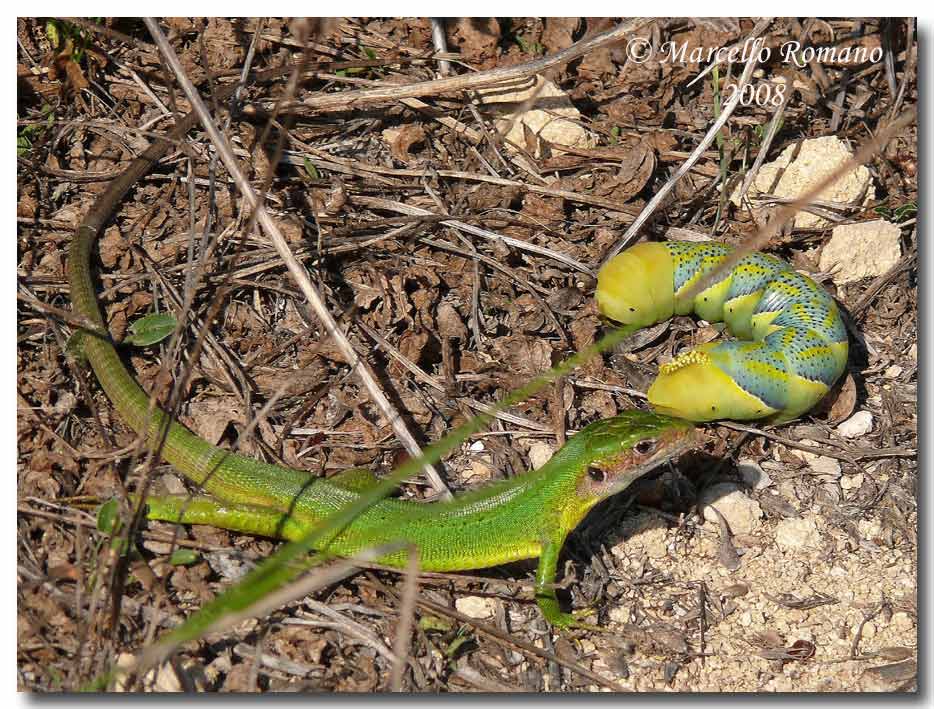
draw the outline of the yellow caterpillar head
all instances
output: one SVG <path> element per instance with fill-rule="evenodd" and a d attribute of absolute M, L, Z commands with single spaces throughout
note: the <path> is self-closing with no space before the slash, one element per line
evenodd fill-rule
<path fill-rule="evenodd" d="M 599 272 L 595 297 L 600 313 L 617 322 L 645 326 L 671 317 L 674 309 L 672 258 L 662 243 L 639 243 L 607 261 Z"/>

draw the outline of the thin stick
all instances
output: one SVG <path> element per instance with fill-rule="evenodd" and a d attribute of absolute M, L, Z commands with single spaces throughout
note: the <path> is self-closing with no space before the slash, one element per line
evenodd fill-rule
<path fill-rule="evenodd" d="M 499 241 L 515 248 L 544 256 L 553 259 L 579 271 L 592 276 L 596 275 L 588 266 L 563 253 L 518 239 L 500 234 L 453 219 L 445 219 L 440 223 L 494 242 Z M 385 209 L 413 216 L 439 216 L 422 208 L 383 198 L 354 195 L 350 198 L 353 203 L 377 209 Z"/>
<path fill-rule="evenodd" d="M 396 635 L 393 645 L 393 651 L 395 658 L 392 664 L 390 687 L 392 692 L 399 692 L 403 691 L 404 672 L 407 665 L 407 658 L 409 653 L 418 589 L 419 561 L 418 548 L 412 545 L 408 551 L 408 561 L 405 572 L 405 578 L 399 614 L 400 619 L 396 629 Z"/>
<path fill-rule="evenodd" d="M 640 28 L 653 21 L 652 18 L 634 18 L 621 23 L 611 30 L 580 41 L 565 50 L 532 62 L 460 76 L 409 84 L 316 95 L 288 107 L 297 111 L 338 109 L 350 110 L 367 104 L 408 98 L 459 92 L 521 78 L 540 73 L 547 69 L 570 62 L 596 49 L 621 40 Z"/>
<path fill-rule="evenodd" d="M 759 63 L 755 56 L 748 61 L 736 90 L 719 117 L 710 128 L 707 133 L 688 158 L 662 188 L 655 195 L 629 227 L 621 238 L 608 253 L 601 263 L 605 263 L 623 250 L 635 237 L 638 231 L 658 207 L 679 180 L 691 169 L 715 138 L 738 104 L 753 71 Z M 757 56 L 757 51 L 752 53 Z"/>
<path fill-rule="evenodd" d="M 421 449 L 406 427 L 404 421 L 380 388 L 375 377 L 366 362 L 358 356 L 353 347 L 336 323 L 300 261 L 295 257 L 278 227 L 258 199 L 252 187 L 242 172 L 227 141 L 219 132 L 198 92 L 186 75 L 179 59 L 155 20 L 151 18 L 144 18 L 146 26 L 193 108 L 225 166 L 250 208 L 254 210 L 257 219 L 328 334 L 333 340 L 359 378 L 371 397 L 411 456 L 421 457 Z M 445 499 L 450 498 L 450 492 L 432 465 L 425 465 L 424 471 L 433 488 Z"/>

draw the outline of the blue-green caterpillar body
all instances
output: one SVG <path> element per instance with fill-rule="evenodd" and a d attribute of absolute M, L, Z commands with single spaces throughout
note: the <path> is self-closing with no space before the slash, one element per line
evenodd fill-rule
<path fill-rule="evenodd" d="M 599 272 L 595 299 L 602 314 L 620 323 L 647 326 L 677 315 L 693 312 L 709 322 L 725 322 L 737 340 L 718 340 L 681 354 L 660 368 L 660 373 L 648 391 L 649 404 L 659 412 L 699 422 L 726 418 L 744 420 L 766 418 L 778 423 L 796 418 L 815 406 L 845 370 L 848 354 L 848 338 L 837 304 L 824 289 L 780 259 L 756 251 L 743 257 L 723 277 L 692 298 L 685 297 L 690 288 L 732 253 L 733 248 L 718 242 L 640 243 L 608 261 Z"/>

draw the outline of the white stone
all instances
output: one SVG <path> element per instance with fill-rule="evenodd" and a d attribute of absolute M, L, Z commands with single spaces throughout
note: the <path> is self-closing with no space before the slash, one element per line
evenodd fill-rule
<path fill-rule="evenodd" d="M 628 608 L 621 606 L 615 606 L 609 609 L 608 615 L 611 621 L 621 624 L 626 624 L 630 622 L 630 612 Z"/>
<path fill-rule="evenodd" d="M 529 456 L 532 468 L 536 470 L 540 468 L 550 460 L 554 453 L 555 449 L 551 444 L 540 441 L 536 441 L 530 447 L 529 452 Z"/>
<path fill-rule="evenodd" d="M 868 411 L 859 411 L 837 426 L 837 432 L 841 437 L 850 439 L 854 438 L 858 438 L 871 432 L 873 428 L 873 415 Z"/>
<path fill-rule="evenodd" d="M 597 137 L 581 125 L 581 115 L 566 93 L 552 82 L 537 74 L 535 82 L 524 79 L 512 85 L 501 85 L 480 89 L 476 92 L 484 105 L 490 107 L 501 107 L 506 115 L 496 122 L 496 128 L 506 131 L 507 148 L 510 143 L 526 148 L 525 129 L 529 129 L 531 133 L 552 144 L 591 149 L 597 145 Z M 556 147 L 554 151 L 557 155 L 563 153 Z M 538 154 L 540 146 L 536 144 L 535 149 Z M 543 108 L 534 108 L 539 104 Z"/>
<path fill-rule="evenodd" d="M 486 455 L 471 461 L 470 466 L 470 473 L 466 476 L 468 482 L 472 485 L 481 483 L 490 480 L 493 476 L 493 469 L 489 459 Z"/>
<path fill-rule="evenodd" d="M 809 467 L 818 475 L 829 476 L 835 479 L 839 477 L 841 473 L 841 468 L 838 460 L 825 456 L 813 453 L 809 451 L 795 450 L 794 453 L 806 462 Z M 805 439 L 799 441 L 805 445 L 817 447 L 818 443 Z"/>
<path fill-rule="evenodd" d="M 776 160 L 761 167 L 746 196 L 755 205 L 757 195 L 768 194 L 787 199 L 795 199 L 818 184 L 852 157 L 852 152 L 835 135 L 805 140 L 800 144 L 789 145 Z M 859 166 L 831 184 L 815 197 L 815 201 L 854 205 L 864 193 L 862 204 L 866 204 L 875 199 L 875 191 L 870 173 L 865 166 Z M 827 220 L 805 211 L 799 211 L 795 217 L 795 227 L 806 228 L 828 226 Z M 736 206 L 741 206 L 739 185 L 730 198 Z"/>
<path fill-rule="evenodd" d="M 880 536 L 882 532 L 882 526 L 880 520 L 876 517 L 869 519 L 860 519 L 857 523 L 857 529 L 864 540 L 871 541 Z"/>
<path fill-rule="evenodd" d="M 183 692 L 181 682 L 172 664 L 166 663 L 146 672 L 142 679 L 144 691 L 153 692 Z M 115 674 L 113 691 L 122 693 L 129 691 L 127 684 L 128 675 L 135 670 L 137 665 L 135 656 L 129 653 L 121 653 L 117 658 L 116 663 L 118 670 Z"/>
<path fill-rule="evenodd" d="M 862 485 L 864 478 L 863 473 L 858 473 L 854 475 L 846 475 L 841 477 L 840 482 L 840 486 L 842 490 L 859 489 Z"/>
<path fill-rule="evenodd" d="M 891 624 L 895 630 L 901 633 L 911 631 L 915 626 L 914 620 L 910 614 L 904 611 L 900 611 L 893 614 L 891 620 Z"/>
<path fill-rule="evenodd" d="M 776 544 L 784 551 L 792 551 L 819 548 L 821 541 L 821 536 L 815 521 L 811 518 L 787 518 L 776 524 L 775 535 Z"/>
<path fill-rule="evenodd" d="M 721 483 L 705 489 L 700 496 L 698 504 L 705 519 L 715 525 L 719 524 L 716 514 L 710 507 L 715 507 L 727 522 L 733 534 L 749 534 L 755 531 L 763 514 L 760 505 L 732 483 Z"/>
<path fill-rule="evenodd" d="M 471 596 L 464 596 L 455 599 L 455 607 L 457 611 L 471 618 L 489 618 L 495 616 L 496 600 L 491 598 Z"/>
<path fill-rule="evenodd" d="M 883 274 L 897 264 L 901 257 L 900 227 L 884 220 L 873 221 L 841 225 L 834 228 L 831 238 L 823 248 L 819 261 L 820 270 L 830 274 L 835 283 L 844 284 L 860 280 L 867 277 L 875 277 Z"/>
<path fill-rule="evenodd" d="M 737 471 L 742 478 L 744 483 L 751 488 L 757 490 L 766 488 L 771 485 L 772 481 L 768 474 L 756 461 L 749 459 L 740 459 L 737 464 Z"/>
<path fill-rule="evenodd" d="M 476 453 L 481 452 L 485 450 L 485 446 L 483 441 L 478 440 L 471 443 L 469 447 L 469 451 Z"/>

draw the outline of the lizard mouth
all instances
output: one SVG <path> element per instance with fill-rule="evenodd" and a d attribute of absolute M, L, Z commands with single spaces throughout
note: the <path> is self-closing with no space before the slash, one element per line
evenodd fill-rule
<path fill-rule="evenodd" d="M 664 433 L 659 437 L 663 444 L 657 452 L 647 459 L 636 464 L 611 487 L 610 495 L 619 493 L 639 478 L 667 462 L 675 459 L 688 451 L 700 446 L 704 439 L 703 433 L 698 429 L 692 427 L 688 429 L 680 429 Z"/>

